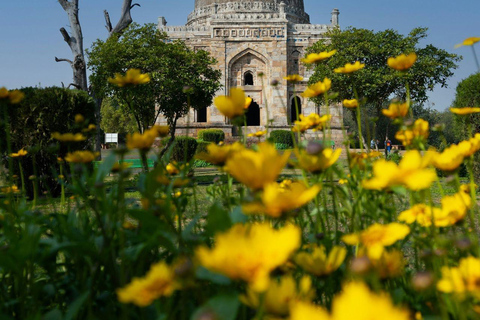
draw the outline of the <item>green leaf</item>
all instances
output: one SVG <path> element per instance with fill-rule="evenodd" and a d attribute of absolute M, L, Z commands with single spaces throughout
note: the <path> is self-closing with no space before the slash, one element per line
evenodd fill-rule
<path fill-rule="evenodd" d="M 243 212 L 240 206 L 236 206 L 229 214 L 229 216 L 231 220 L 232 224 L 240 223 L 244 223 L 247 222 L 248 218 Z"/>
<path fill-rule="evenodd" d="M 207 269 L 203 267 L 199 267 L 196 271 L 196 276 L 198 279 L 210 281 L 216 284 L 223 285 L 229 285 L 232 281 L 227 277 L 217 273 L 212 272 Z"/>
<path fill-rule="evenodd" d="M 213 235 L 216 233 L 228 230 L 232 225 L 231 219 L 229 215 L 219 202 L 215 202 L 210 208 L 208 212 L 206 230 L 208 234 Z"/>
<path fill-rule="evenodd" d="M 221 294 L 216 296 L 208 301 L 201 307 L 192 315 L 191 320 L 196 320 L 201 319 L 202 315 L 209 313 L 213 313 L 214 319 L 229 320 L 235 320 L 237 315 L 240 303 L 238 298 L 238 294 L 234 293 L 227 294 Z"/>
<path fill-rule="evenodd" d="M 85 292 L 81 295 L 71 304 L 70 305 L 68 309 L 64 319 L 66 320 L 70 320 L 74 319 L 80 310 L 82 306 L 87 299 L 89 295 L 89 291 Z"/>

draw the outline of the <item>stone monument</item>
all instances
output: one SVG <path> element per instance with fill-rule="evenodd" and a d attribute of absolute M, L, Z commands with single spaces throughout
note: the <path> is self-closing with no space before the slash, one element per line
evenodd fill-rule
<path fill-rule="evenodd" d="M 327 109 L 323 106 L 317 106 L 311 101 L 299 95 L 306 87 L 311 71 L 306 69 L 300 60 L 305 54 L 305 50 L 314 43 L 325 38 L 325 34 L 329 29 L 338 27 L 339 9 L 334 9 L 332 13 L 331 24 L 311 24 L 309 16 L 304 10 L 304 0 L 195 0 L 195 9 L 188 15 L 186 26 L 168 26 L 165 17 L 159 17 L 158 29 L 167 33 L 171 41 L 179 39 L 195 50 L 207 50 L 217 61 L 216 67 L 222 72 L 221 84 L 222 88 L 216 95 L 228 95 L 230 87 L 241 87 L 253 100 L 246 114 L 249 133 L 264 130 L 267 120 L 267 105 L 272 129 L 290 129 L 290 124 L 296 120 L 295 99 L 298 105 L 300 114 L 307 115 L 314 112 L 324 114 Z M 198 111 L 192 110 L 188 117 L 179 120 L 177 127 L 178 134 L 186 134 L 187 126 L 189 134 L 196 136 L 198 130 L 206 128 L 220 128 L 229 136 L 235 133 L 229 122 L 213 105 L 212 106 Z M 332 117 L 332 137 L 338 146 L 342 139 L 340 127 L 343 120 L 343 112 L 341 107 L 331 105 L 330 110 Z M 301 74 L 305 79 L 294 87 L 282 78 L 289 74 Z M 273 80 L 278 80 L 278 85 L 274 86 L 270 85 Z M 165 119 L 158 119 L 162 124 Z"/>

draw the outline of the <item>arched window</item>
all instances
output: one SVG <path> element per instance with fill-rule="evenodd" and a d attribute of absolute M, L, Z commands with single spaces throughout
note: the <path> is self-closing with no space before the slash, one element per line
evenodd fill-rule
<path fill-rule="evenodd" d="M 298 115 L 302 114 L 302 106 L 300 97 L 296 96 L 291 100 L 290 113 L 290 120 L 293 125 L 294 120 L 295 121 L 298 120 L 297 115 L 297 106 L 298 108 Z"/>
<path fill-rule="evenodd" d="M 245 86 L 250 85 L 254 85 L 253 76 L 254 75 L 250 72 L 246 72 L 244 75 L 244 84 Z"/>

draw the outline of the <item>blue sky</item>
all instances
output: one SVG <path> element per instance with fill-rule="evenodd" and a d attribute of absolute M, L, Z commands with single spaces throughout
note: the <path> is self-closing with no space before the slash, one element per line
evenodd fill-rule
<path fill-rule="evenodd" d="M 454 49 L 454 45 L 471 36 L 480 36 L 480 0 L 409 0 L 399 1 L 377 0 L 336 0 L 330 1 L 304 0 L 306 10 L 310 17 L 312 23 L 329 23 L 331 10 L 337 7 L 340 11 L 340 26 L 344 28 L 350 26 L 375 30 L 394 29 L 405 35 L 415 27 L 429 27 L 428 36 L 422 45 L 430 43 L 445 50 L 464 56 L 455 74 L 449 81 L 449 88 L 436 88 L 430 96 L 431 106 L 442 111 L 449 106 L 454 98 L 457 83 L 475 71 L 475 65 L 470 48 L 466 47 Z M 68 30 L 68 22 L 66 14 L 56 0 L 21 0 L 9 1 L 3 0 L 0 12 L 0 86 L 5 86 L 10 89 L 28 86 L 61 86 L 62 82 L 68 85 L 72 78 L 71 67 L 66 63 L 55 63 L 54 57 L 71 58 L 71 52 L 58 30 L 63 26 Z M 80 19 L 84 34 L 84 45 L 87 49 L 96 38 L 105 39 L 108 34 L 104 26 L 103 10 L 108 9 L 113 23 L 117 22 L 122 0 L 80 0 Z M 139 23 L 156 22 L 159 16 L 165 16 L 169 25 L 185 25 L 187 15 L 193 10 L 194 0 L 137 0 L 141 7 L 135 7 L 132 12 L 133 20 Z M 480 55 L 480 44 L 476 48 Z"/>

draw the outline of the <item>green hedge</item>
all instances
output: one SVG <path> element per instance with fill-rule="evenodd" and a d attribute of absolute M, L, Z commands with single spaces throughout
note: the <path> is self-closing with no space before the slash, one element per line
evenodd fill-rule
<path fill-rule="evenodd" d="M 294 143 L 292 135 L 290 131 L 284 130 L 274 130 L 270 132 L 270 137 L 273 141 L 275 145 L 283 149 L 289 149 L 294 147 Z"/>
<path fill-rule="evenodd" d="M 198 144 L 196 139 L 191 137 L 183 136 L 176 136 L 175 139 L 172 152 L 171 159 L 178 162 L 190 161 L 194 156 L 196 152 L 197 146 Z"/>
<path fill-rule="evenodd" d="M 25 88 L 20 90 L 25 94 L 25 98 L 20 104 L 8 107 L 9 124 L 11 133 L 10 138 L 12 150 L 15 152 L 24 147 L 30 153 L 21 159 L 25 178 L 35 174 L 38 178 L 40 192 L 49 191 L 54 195 L 59 192 L 59 185 L 54 173 L 58 170 L 57 157 L 62 156 L 68 151 L 67 146 L 59 144 L 50 137 L 53 132 L 65 133 L 70 132 L 74 133 L 81 132 L 87 123 L 95 123 L 94 115 L 95 105 L 93 100 L 83 91 L 54 87 L 48 88 Z M 3 163 L 7 168 L 6 145 L 6 135 L 0 135 L 0 149 L 3 153 Z M 86 149 L 92 141 L 90 140 L 70 144 L 70 150 Z M 74 119 L 76 114 L 83 114 L 86 123 L 80 124 L 75 124 Z M 32 183 L 26 183 L 27 192 L 32 195 Z M 17 159 L 13 170 L 13 174 L 19 174 Z M 0 131 L 5 132 L 5 126 L 3 121 L 0 125 Z M 36 173 L 32 168 L 35 161 Z"/>
<path fill-rule="evenodd" d="M 203 141 L 197 141 L 197 146 L 196 153 L 207 153 L 207 146 L 211 144 L 213 142 Z"/>
<path fill-rule="evenodd" d="M 225 139 L 225 133 L 220 129 L 202 129 L 204 130 L 199 130 L 198 135 L 198 139 L 200 140 L 217 143 L 217 144 Z"/>

